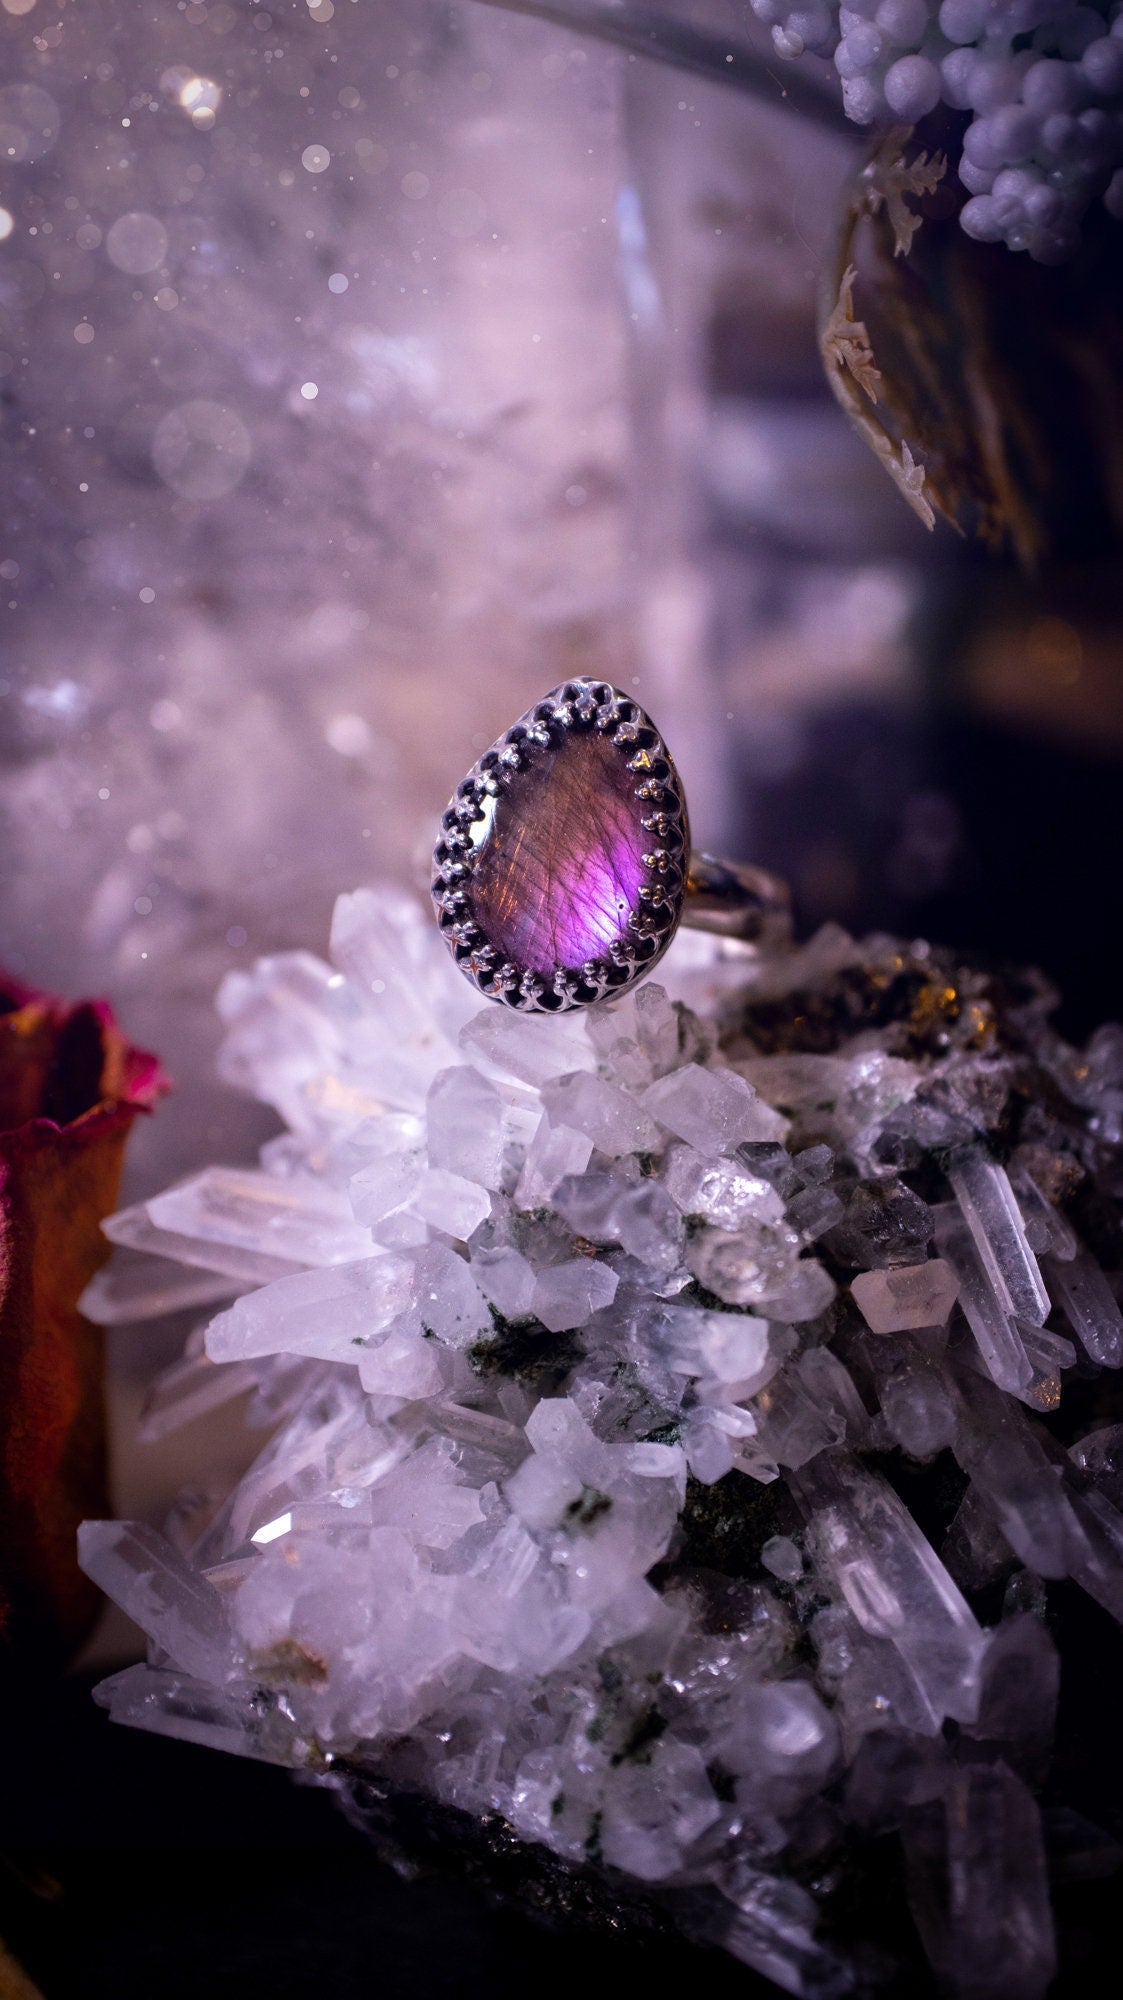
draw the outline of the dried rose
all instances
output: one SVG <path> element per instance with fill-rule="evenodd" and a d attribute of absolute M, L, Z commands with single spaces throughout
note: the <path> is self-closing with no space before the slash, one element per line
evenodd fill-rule
<path fill-rule="evenodd" d="M 108 1511 L 102 1336 L 78 1313 L 77 1299 L 109 1251 L 98 1224 L 114 1208 L 127 1135 L 138 1112 L 151 1110 L 166 1083 L 156 1058 L 129 1045 L 104 1002 L 71 1005 L 36 992 L 0 972 L 0 1638 L 0 1666 L 8 1673 L 59 1664 L 84 1636 L 97 1610 L 97 1594 L 76 1566 L 74 1537 L 81 1518 Z"/>

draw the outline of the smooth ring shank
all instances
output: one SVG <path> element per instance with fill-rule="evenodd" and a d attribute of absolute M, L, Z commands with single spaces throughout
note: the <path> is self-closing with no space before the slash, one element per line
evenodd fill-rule
<path fill-rule="evenodd" d="M 690 853 L 682 921 L 687 926 L 750 942 L 756 942 L 766 935 L 777 940 L 790 930 L 791 916 L 790 892 L 787 884 L 754 865 L 730 863 L 696 851 Z"/>

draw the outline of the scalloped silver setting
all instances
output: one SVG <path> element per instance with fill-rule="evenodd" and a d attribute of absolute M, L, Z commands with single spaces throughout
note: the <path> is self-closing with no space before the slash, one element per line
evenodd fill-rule
<path fill-rule="evenodd" d="M 685 897 L 690 847 L 688 813 L 680 778 L 663 740 L 643 707 L 605 681 L 573 678 L 546 695 L 485 752 L 458 787 L 444 814 L 435 851 L 432 893 L 438 925 L 459 967 L 482 995 L 524 1012 L 553 1013 L 568 1011 L 625 991 L 657 963 L 679 926 Z M 651 836 L 651 849 L 643 855 L 645 880 L 625 933 L 606 953 L 577 969 L 556 965 L 552 974 L 537 973 L 504 957 L 490 942 L 476 920 L 471 896 L 476 849 L 469 832 L 537 749 L 557 747 L 566 731 L 596 729 L 612 743 L 635 778 L 635 797 L 648 808 L 640 823 Z"/>

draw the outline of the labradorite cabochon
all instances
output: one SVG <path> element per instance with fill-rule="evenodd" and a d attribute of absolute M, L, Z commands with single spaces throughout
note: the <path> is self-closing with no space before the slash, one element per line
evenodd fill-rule
<path fill-rule="evenodd" d="M 546 976 L 559 966 L 574 970 L 601 956 L 627 934 L 629 923 L 639 910 L 639 892 L 648 878 L 643 859 L 653 841 L 642 822 L 649 809 L 637 795 L 640 781 L 619 746 L 593 728 L 566 729 L 554 743 L 534 749 L 525 767 L 512 775 L 480 828 L 470 895 L 475 920 L 491 944 L 513 963 Z"/>

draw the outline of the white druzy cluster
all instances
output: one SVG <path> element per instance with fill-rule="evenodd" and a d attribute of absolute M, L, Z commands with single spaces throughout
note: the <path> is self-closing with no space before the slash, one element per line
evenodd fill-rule
<path fill-rule="evenodd" d="M 852 0 L 852 5 L 788 5 L 788 0 L 751 0 L 753 13 L 771 28 L 776 53 L 789 60 L 808 52 L 834 58 L 847 114 L 861 125 L 892 120 L 913 124 L 943 104 L 970 115 L 957 172 L 970 197 L 960 214 L 963 230 L 982 241 L 1001 241 L 1046 263 L 1065 262 L 1078 246 L 1082 216 L 1097 197 L 1117 219 L 1123 216 L 1123 13 L 1116 0 L 1084 5 L 1082 0 Z"/>
<path fill-rule="evenodd" d="M 521 1839 L 617 1880 L 691 1892 L 691 1922 L 793 1994 L 840 1996 L 855 1978 L 789 1863 L 829 1886 L 828 1856 L 850 1830 L 901 1830 L 925 1944 L 945 1984 L 989 1995 L 1043 1995 L 1054 1965 L 1043 1832 L 1032 1790 L 1057 1682 L 1041 1579 L 1070 1577 L 1123 1621 L 1120 1431 L 1098 1430 L 1063 1450 L 1047 1426 L 1070 1371 L 1087 1381 L 1123 1362 L 1123 1324 L 1110 1282 L 1057 1204 L 1101 1171 L 1123 1123 L 1123 1037 L 1104 1030 L 1080 1058 L 1048 1029 L 1046 1000 L 1027 986 L 1001 1021 L 970 979 L 922 1050 L 888 1025 L 841 1021 L 829 1053 L 766 1046 L 751 1024 L 787 1007 L 801 1018 L 859 988 L 946 1008 L 947 982 L 925 946 L 853 941 L 838 929 L 772 956 L 681 934 L 655 980 L 583 1016 L 524 1016 L 480 1000 L 458 974 L 428 918 L 404 894 L 364 889 L 337 904 L 329 964 L 303 951 L 267 959 L 222 987 L 226 1078 L 274 1106 L 286 1126 L 253 1169 L 210 1168 L 112 1220 L 107 1233 L 127 1250 L 88 1290 L 86 1309 L 104 1323 L 199 1307 L 185 1357 L 155 1384 L 144 1423 L 149 1438 L 240 1396 L 269 1441 L 234 1488 L 179 1512 L 166 1535 L 123 1521 L 86 1524 L 83 1565 L 148 1634 L 150 1656 L 99 1691 L 114 1718 L 292 1766 L 348 1791 L 363 1775 L 476 1817 L 499 1814 Z M 953 1464 L 963 1499 L 937 1548 L 887 1472 Z"/>

